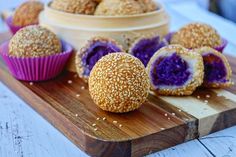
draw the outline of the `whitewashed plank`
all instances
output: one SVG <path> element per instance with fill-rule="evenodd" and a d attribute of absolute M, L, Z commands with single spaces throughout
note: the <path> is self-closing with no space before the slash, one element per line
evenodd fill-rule
<path fill-rule="evenodd" d="M 58 157 L 81 156 L 88 156 L 79 149 L 64 136 L 33 110 L 24 102 L 13 93 L 4 85 L 0 82 L 0 157 Z"/>
<path fill-rule="evenodd" d="M 146 157 L 212 157 L 212 155 L 200 144 L 198 140 L 194 140 L 183 144 L 181 144 L 175 147 L 170 148 L 148 156 Z"/>
<path fill-rule="evenodd" d="M 222 131 L 220 131 L 202 138 L 200 140 L 212 153 L 213 154 L 217 157 L 235 157 L 236 155 L 236 125 L 235 127 L 229 128 Z"/>

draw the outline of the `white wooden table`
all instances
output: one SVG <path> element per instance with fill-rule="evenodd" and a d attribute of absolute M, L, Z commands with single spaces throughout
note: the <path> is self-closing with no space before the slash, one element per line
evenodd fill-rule
<path fill-rule="evenodd" d="M 0 157 L 79 157 L 88 156 L 78 148 L 57 130 L 32 109 L 16 95 L 0 82 Z M 236 157 L 236 126 L 231 128 L 215 133 L 203 138 L 188 142 L 166 150 L 149 155 L 151 157 L 220 157 Z M 175 30 L 187 23 L 194 21 L 200 21 L 211 24 L 220 32 L 222 36 L 229 40 L 229 45 L 226 49 L 226 52 L 231 55 L 236 56 L 236 24 L 235 24 L 201 9 L 194 1 L 188 0 L 185 3 L 179 2 L 181 0 L 164 0 L 166 4 L 167 9 L 172 18 L 171 30 Z M 6 29 L 0 22 L 0 32 Z M 177 4 L 168 3 L 165 1 L 178 1 Z M 19 0 L 11 0 L 11 6 L 13 2 L 19 3 Z M 3 0 L 0 0 L 0 10 L 2 5 Z"/>

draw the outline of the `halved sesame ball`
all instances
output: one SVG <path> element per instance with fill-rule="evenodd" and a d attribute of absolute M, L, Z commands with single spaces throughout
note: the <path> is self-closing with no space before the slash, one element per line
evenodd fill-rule
<path fill-rule="evenodd" d="M 16 26 L 25 26 L 29 25 L 38 24 L 38 18 L 39 14 L 44 8 L 44 4 L 38 1 L 27 1 L 18 7 L 13 15 L 13 24 Z"/>
<path fill-rule="evenodd" d="M 146 100 L 149 92 L 150 84 L 149 79 L 144 66 L 140 60 L 133 56 L 129 54 L 123 53 L 114 53 L 105 56 L 98 61 L 92 70 L 89 79 L 89 88 L 90 94 L 95 103 L 103 110 L 112 112 L 121 113 L 132 111 L 140 107 Z"/>
<path fill-rule="evenodd" d="M 151 83 L 152 88 L 157 94 L 164 95 L 190 95 L 194 92 L 196 88 L 202 84 L 204 72 L 203 61 L 202 57 L 198 53 L 189 50 L 179 45 L 170 45 L 160 49 L 160 50 L 155 53 L 148 64 L 147 69 L 148 73 Z"/>
<path fill-rule="evenodd" d="M 156 52 L 161 48 L 167 45 L 167 42 L 162 41 L 158 35 L 154 35 L 156 36 L 144 37 L 142 37 L 136 40 L 132 45 L 129 51 L 129 53 L 140 59 L 142 63 L 143 63 L 146 67 L 150 59 L 153 55 Z"/>
<path fill-rule="evenodd" d="M 96 2 L 92 0 L 53 0 L 50 6 L 54 9 L 65 12 L 77 14 L 84 14 L 93 15 L 97 6 L 97 2 Z"/>
<path fill-rule="evenodd" d="M 28 26 L 21 29 L 14 35 L 10 41 L 9 46 L 9 55 L 17 57 L 40 57 L 47 56 L 61 52 L 61 42 L 57 36 L 52 32 L 46 28 L 36 25 L 31 25 L 33 26 Z"/>
<path fill-rule="evenodd" d="M 216 47 L 220 45 L 221 45 L 222 41 L 220 36 L 214 28 L 209 25 L 201 23 L 191 23 L 181 28 L 178 32 L 174 33 L 171 40 L 171 44 L 179 44 L 185 47 L 186 48 L 191 49 L 198 48 L 206 46 L 211 47 Z"/>
<path fill-rule="evenodd" d="M 204 63 L 204 70 L 205 72 L 203 86 L 213 88 L 222 88 L 231 86 L 233 83 L 231 79 L 232 75 L 232 71 L 228 61 L 226 57 L 222 54 L 214 49 L 213 49 L 209 47 L 203 47 L 199 49 L 194 50 L 196 51 L 202 55 Z"/>
<path fill-rule="evenodd" d="M 140 4 L 135 0 L 103 0 L 97 7 L 95 13 L 95 15 L 113 16 L 127 15 L 131 15 L 143 13 L 144 12 Z"/>
<path fill-rule="evenodd" d="M 86 81 L 89 76 L 92 69 L 98 60 L 104 56 L 110 53 L 122 52 L 123 51 L 122 46 L 121 46 L 114 40 L 109 38 L 101 37 L 93 37 L 93 38 L 89 40 L 85 46 L 81 48 L 80 52 L 79 50 L 76 56 L 76 66 L 77 72 L 81 78 L 82 78 Z"/>

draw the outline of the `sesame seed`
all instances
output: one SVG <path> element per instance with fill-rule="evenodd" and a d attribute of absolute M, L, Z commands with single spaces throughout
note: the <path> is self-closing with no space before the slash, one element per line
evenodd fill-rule
<path fill-rule="evenodd" d="M 81 89 L 84 90 L 86 88 L 83 86 L 81 86 Z"/>
<path fill-rule="evenodd" d="M 165 128 L 161 128 L 161 130 L 165 130 Z"/>
<path fill-rule="evenodd" d="M 197 99 L 200 99 L 200 96 L 197 96 Z"/>
<path fill-rule="evenodd" d="M 208 100 L 203 101 L 206 103 L 208 103 Z"/>
<path fill-rule="evenodd" d="M 122 127 L 122 124 L 119 124 L 119 127 Z"/>
<path fill-rule="evenodd" d="M 113 121 L 114 124 L 117 124 L 117 121 Z"/>
<path fill-rule="evenodd" d="M 97 125 L 95 124 L 94 122 L 92 125 L 93 127 Z"/>
<path fill-rule="evenodd" d="M 94 127 L 94 131 L 97 131 L 99 129 L 95 128 Z"/>
<path fill-rule="evenodd" d="M 182 112 L 182 110 L 180 109 L 177 111 Z"/>
<path fill-rule="evenodd" d="M 173 113 L 171 114 L 174 116 L 177 114 Z"/>
<path fill-rule="evenodd" d="M 101 120 L 105 121 L 106 119 L 106 117 L 102 117 L 104 118 Z"/>
<path fill-rule="evenodd" d="M 210 98 L 210 95 L 206 95 L 206 98 Z"/>
<path fill-rule="evenodd" d="M 164 114 L 167 118 L 168 114 L 167 113 Z"/>
<path fill-rule="evenodd" d="M 100 120 L 99 116 L 98 118 L 97 116 L 96 120 Z"/>
<path fill-rule="evenodd" d="M 168 117 L 168 120 L 170 120 L 170 117 Z"/>
<path fill-rule="evenodd" d="M 78 114 L 75 114 L 76 117 L 78 117 Z"/>
<path fill-rule="evenodd" d="M 80 94 L 76 94 L 76 97 L 80 97 Z"/>
<path fill-rule="evenodd" d="M 72 84 L 73 83 L 72 80 L 68 80 L 68 84 Z"/>
<path fill-rule="evenodd" d="M 31 87 L 33 84 L 33 82 L 28 83 L 30 84 Z"/>

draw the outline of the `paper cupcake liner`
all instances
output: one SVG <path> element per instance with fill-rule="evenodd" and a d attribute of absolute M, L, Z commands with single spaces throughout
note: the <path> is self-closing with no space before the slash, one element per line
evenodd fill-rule
<path fill-rule="evenodd" d="M 6 19 L 6 23 L 13 35 L 19 30 L 24 27 L 21 26 L 17 26 L 13 25 L 12 19 L 13 20 L 12 16 L 11 16 Z"/>
<path fill-rule="evenodd" d="M 216 47 L 214 47 L 214 49 L 222 53 L 226 46 L 227 46 L 228 42 L 226 39 L 223 38 L 221 39 L 222 41 L 221 45 L 220 45 Z M 171 32 L 167 34 L 164 38 L 170 45 L 171 39 L 172 37 L 175 32 Z"/>
<path fill-rule="evenodd" d="M 3 43 L 0 47 L 0 53 L 10 72 L 14 77 L 20 80 L 29 81 L 43 81 L 51 79 L 55 77 L 60 73 L 61 73 L 65 66 L 73 50 L 71 46 L 65 42 L 63 40 L 62 42 L 63 52 L 61 53 L 56 54 L 44 57 L 40 57 L 24 58 L 9 56 L 8 53 L 9 52 L 8 47 L 9 41 Z"/>

